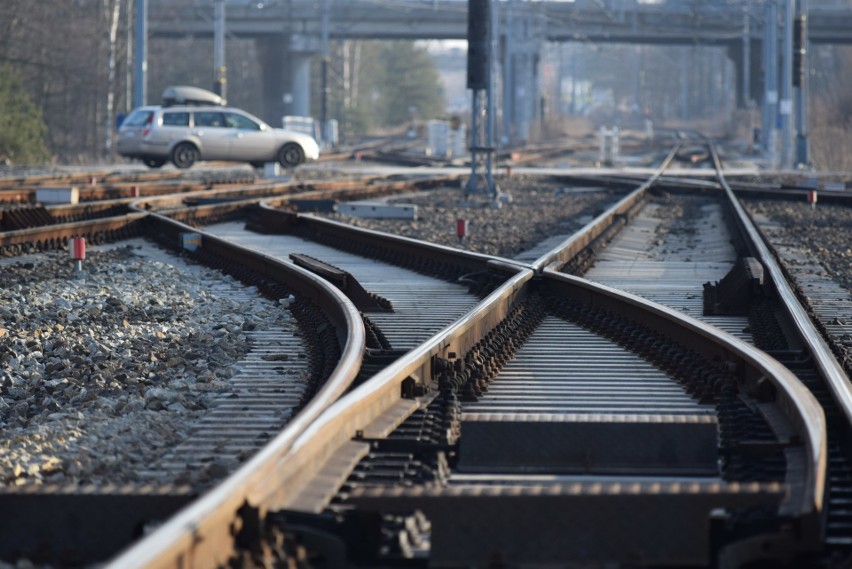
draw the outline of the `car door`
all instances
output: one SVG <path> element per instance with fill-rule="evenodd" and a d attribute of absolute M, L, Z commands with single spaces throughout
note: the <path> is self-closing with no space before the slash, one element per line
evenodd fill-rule
<path fill-rule="evenodd" d="M 193 112 L 194 118 L 194 124 L 191 133 L 198 142 L 202 160 L 229 160 L 229 149 L 230 137 L 233 133 L 233 129 L 229 128 L 221 111 L 209 110 L 197 110 Z"/>
<path fill-rule="evenodd" d="M 250 162 L 265 162 L 274 160 L 275 152 L 274 141 L 270 134 L 261 125 L 250 118 L 238 112 L 224 111 L 226 123 L 233 129 L 229 139 L 230 141 L 229 153 L 233 160 L 238 160 Z"/>
<path fill-rule="evenodd" d="M 175 142 L 186 139 L 190 125 L 190 114 L 188 111 L 172 110 L 167 110 L 162 113 L 161 124 L 157 127 L 153 133 L 154 143 L 158 145 L 165 153 L 170 148 L 174 146 Z"/>

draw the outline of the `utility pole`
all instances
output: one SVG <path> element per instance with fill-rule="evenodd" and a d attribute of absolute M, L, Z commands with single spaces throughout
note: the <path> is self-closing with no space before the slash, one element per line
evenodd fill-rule
<path fill-rule="evenodd" d="M 495 138 L 495 120 L 496 110 L 494 92 L 494 72 L 496 60 L 495 40 L 499 38 L 498 27 L 498 11 L 500 3 L 489 0 L 491 7 L 488 14 L 489 22 L 487 40 L 488 63 L 486 97 L 486 148 L 490 149 L 486 153 L 486 167 L 489 193 L 496 197 L 497 190 L 493 180 L 493 162 L 496 149 Z"/>
<path fill-rule="evenodd" d="M 681 87 L 681 101 L 680 99 L 681 120 L 688 120 L 690 117 L 690 77 L 691 63 L 694 53 L 694 46 L 689 47 L 681 47 L 680 69 Z"/>
<path fill-rule="evenodd" d="M 328 123 L 328 108 L 330 88 L 328 78 L 329 80 L 329 0 L 322 0 L 322 7 L 321 30 L 321 100 L 320 128 L 321 138 L 320 144 L 323 145 L 329 140 Z"/>
<path fill-rule="evenodd" d="M 793 38 L 794 6 L 795 0 L 785 0 L 784 11 L 784 32 L 782 66 L 782 94 L 779 107 L 782 123 L 782 148 L 781 161 L 782 167 L 788 168 L 792 167 L 793 156 L 792 151 L 792 88 L 793 54 Z"/>
<path fill-rule="evenodd" d="M 768 0 L 765 6 L 764 39 L 763 37 L 764 51 L 765 90 L 764 99 L 764 138 L 767 155 L 773 167 L 777 165 L 777 136 L 778 82 L 777 74 L 778 64 L 777 19 L 777 7 L 774 0 Z"/>
<path fill-rule="evenodd" d="M 799 0 L 796 27 L 794 31 L 793 78 L 793 83 L 796 88 L 796 114 L 797 126 L 796 149 L 796 166 L 809 167 L 808 133 L 809 135 L 808 116 L 809 86 L 810 67 L 809 63 L 808 26 L 809 0 Z"/>
<path fill-rule="evenodd" d="M 215 4 L 214 13 L 214 92 L 224 99 L 226 99 L 227 73 L 225 58 L 225 0 L 214 0 Z"/>
<path fill-rule="evenodd" d="M 640 45 L 635 45 L 632 49 L 632 68 L 633 72 L 632 81 L 632 105 L 631 112 L 640 113 L 639 99 L 640 71 Z M 632 17 L 632 31 L 634 37 L 638 36 L 638 2 L 634 1 Z"/>
<path fill-rule="evenodd" d="M 134 108 L 146 105 L 147 78 L 147 0 L 135 0 L 135 61 Z"/>
<path fill-rule="evenodd" d="M 750 108 L 751 94 L 751 60 L 751 38 L 749 5 L 745 4 L 743 8 L 743 42 L 742 47 L 743 55 L 742 78 L 742 103 L 744 108 Z"/>
<path fill-rule="evenodd" d="M 513 0 L 506 0 L 504 39 L 504 56 L 502 69 L 503 73 L 503 130 L 501 140 L 503 144 L 507 144 L 512 141 L 512 133 L 514 120 L 513 116 L 514 108 L 514 87 L 513 64 L 514 60 L 513 17 Z"/>

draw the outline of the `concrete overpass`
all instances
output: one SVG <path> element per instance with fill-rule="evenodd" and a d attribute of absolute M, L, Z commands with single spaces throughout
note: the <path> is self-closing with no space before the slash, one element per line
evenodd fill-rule
<path fill-rule="evenodd" d="M 761 47 L 765 29 L 766 0 L 505 0 L 497 2 L 500 41 L 512 41 L 512 83 L 528 86 L 529 93 L 536 88 L 536 62 L 543 43 L 575 41 L 681 45 L 724 45 L 738 69 L 761 70 Z M 468 0 L 224 0 L 228 36 L 255 40 L 264 72 L 263 101 L 265 118 L 283 115 L 282 93 L 293 94 L 292 113 L 310 114 L 310 59 L 321 50 L 324 30 L 330 40 L 361 39 L 466 39 Z M 148 0 L 149 34 L 156 37 L 211 37 L 214 32 L 214 0 Z M 811 0 L 809 12 L 809 40 L 815 44 L 852 43 L 852 9 L 845 0 Z M 759 73 L 737 73 L 738 80 L 751 76 L 751 93 L 761 93 L 763 79 Z M 524 101 L 508 100 L 511 108 L 534 105 L 537 98 L 528 96 Z"/>
<path fill-rule="evenodd" d="M 715 44 L 742 40 L 744 15 L 750 10 L 752 14 L 751 36 L 756 39 L 761 38 L 763 0 L 664 0 L 657 3 L 644 3 L 640 0 L 515 1 L 500 1 L 501 29 L 505 29 L 507 6 L 519 17 L 535 21 L 544 41 L 574 41 L 619 42 L 635 44 Z M 467 0 L 329 0 L 329 38 L 336 39 L 467 39 Z M 226 0 L 227 32 L 240 37 L 261 38 L 283 34 L 296 34 L 320 38 L 324 3 L 319 0 Z M 149 0 L 150 33 L 157 37 L 213 36 L 213 1 L 209 0 L 176 5 L 168 0 Z M 810 11 L 810 40 L 814 43 L 852 43 L 852 8 L 838 0 L 811 1 Z"/>

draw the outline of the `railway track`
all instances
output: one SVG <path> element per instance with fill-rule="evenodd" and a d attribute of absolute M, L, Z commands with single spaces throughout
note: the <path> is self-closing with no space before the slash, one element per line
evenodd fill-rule
<path fill-rule="evenodd" d="M 298 339 L 286 327 L 246 328 L 252 348 L 236 366 L 238 374 L 226 382 L 219 379 L 218 369 L 226 336 L 235 330 L 221 314 L 223 325 L 207 330 L 194 321 L 171 324 L 170 308 L 161 309 L 153 297 L 143 308 L 123 291 L 113 290 L 103 308 L 98 308 L 103 286 L 96 279 L 86 311 L 69 305 L 66 329 L 95 315 L 80 346 L 76 346 L 75 334 L 63 334 L 72 354 L 90 354 L 97 377 L 85 367 L 66 380 L 67 389 L 78 390 L 81 396 L 69 401 L 67 409 L 83 428 L 58 435 L 57 446 L 81 436 L 112 446 L 116 433 L 97 429 L 105 413 L 99 412 L 90 419 L 73 411 L 97 394 L 103 398 L 122 393 L 98 388 L 101 383 L 130 382 L 126 388 L 143 381 L 144 401 L 135 405 L 163 413 L 162 428 L 173 428 L 172 406 L 197 408 L 179 376 L 185 366 L 208 378 L 197 382 L 209 411 L 195 426 L 191 436 L 165 454 L 156 451 L 175 436 L 165 433 L 162 442 L 154 431 L 138 452 L 150 462 L 134 469 L 131 479 L 112 477 L 109 472 L 74 471 L 75 460 L 62 458 L 42 468 L 44 483 L 27 485 L 28 473 L 17 478 L 23 485 L 5 487 L 0 494 L 5 514 L 0 531 L 0 550 L 4 559 L 28 558 L 36 562 L 70 566 L 101 560 L 125 547 L 150 522 L 168 517 L 199 494 L 207 486 L 218 481 L 262 447 L 273 453 L 283 426 L 304 421 L 343 392 L 357 370 L 363 348 L 363 328 L 354 308 L 334 288 L 298 267 L 282 265 L 246 251 L 208 245 L 205 255 L 206 262 L 237 272 L 240 280 L 258 288 L 252 293 L 233 281 L 207 282 L 204 299 L 228 306 L 251 304 L 259 289 L 276 301 L 295 293 L 301 298 L 290 310 L 300 324 Z M 98 350 L 99 335 L 107 306 L 125 306 L 124 329 L 137 336 L 136 328 L 152 317 L 155 323 L 143 329 L 139 341 L 150 343 L 151 373 L 141 377 L 135 370 L 111 369 L 117 354 L 109 355 L 106 343 Z M 3 377 L 4 399 L 15 396 L 7 373 Z M 188 338 L 184 352 L 169 347 L 182 337 Z M 325 382 L 338 364 L 347 368 L 336 374 L 337 381 Z M 23 359 L 4 348 L 3 361 Z M 244 264 L 261 259 L 262 269 L 246 269 Z M 81 356 L 75 355 L 61 367 L 83 363 Z M 67 482 L 53 482 L 55 473 L 67 472 Z M 244 263 L 222 263 L 223 256 L 242 259 Z M 47 332 L 45 353 L 56 340 Z M 159 235 L 169 231 L 171 221 L 164 220 Z M 81 461 L 98 453 L 86 452 L 83 441 Z M 96 253 L 91 261 L 93 269 L 100 263 Z M 3 417 L 16 425 L 5 407 Z M 176 381 L 164 380 L 178 373 Z M 27 371 L 21 377 L 36 377 Z M 14 343 L 13 350 L 25 348 Z M 13 320 L 9 327 L 18 330 Z"/>
<path fill-rule="evenodd" d="M 797 374 L 842 391 L 830 369 L 795 373 L 748 342 L 764 342 L 779 330 L 757 326 L 743 310 L 741 294 L 782 295 L 753 262 L 768 263 L 738 228 L 743 223 L 723 202 L 700 195 L 685 197 L 683 206 L 707 221 L 689 238 L 707 248 L 700 262 L 684 257 L 695 252 L 688 239 L 667 257 L 636 261 L 636 251 L 647 252 L 660 205 L 647 205 L 652 179 L 558 247 L 529 265 L 495 258 L 478 271 L 500 272 L 504 285 L 490 275 L 485 299 L 466 315 L 380 369 L 325 412 L 298 437 L 278 473 L 275 497 L 242 514 L 241 561 L 305 558 L 334 567 L 347 561 L 374 566 L 418 565 L 453 566 L 499 562 L 521 564 L 619 564 L 704 566 L 814 559 L 823 553 L 824 516 L 832 505 L 824 500 L 833 426 L 827 427 L 822 408 Z M 115 561 L 112 566 L 172 566 L 188 554 L 180 543 L 190 525 L 199 541 L 190 554 L 224 563 L 229 546 L 213 552 L 197 505 Z M 318 219 L 266 209 L 264 223 L 267 229 L 354 247 L 357 234 L 367 235 L 371 252 L 403 245 Z M 824 357 L 802 331 L 793 348 L 776 356 Z M 676 310 L 606 285 L 556 271 L 593 276 L 675 306 Z M 706 303 L 714 328 L 701 323 Z M 731 236 L 718 239 L 724 225 Z"/>
<path fill-rule="evenodd" d="M 93 172 L 86 174 L 71 174 L 55 176 L 39 176 L 24 178 L 0 178 L 0 204 L 7 204 L 6 210 L 15 211 L 14 206 L 20 209 L 30 208 L 37 204 L 39 191 L 56 191 L 75 192 L 78 202 L 94 202 L 104 200 L 124 199 L 201 191 L 206 190 L 244 187 L 258 182 L 254 173 L 238 170 L 226 171 L 208 171 L 187 176 L 174 172 L 140 173 L 102 172 Z"/>
<path fill-rule="evenodd" d="M 844 552 L 843 429 L 849 423 L 841 406 L 822 414 L 843 391 L 837 371 L 780 312 L 781 304 L 763 305 L 764 298 L 784 297 L 752 261 L 771 272 L 767 256 L 750 248 L 733 213 L 702 187 L 698 195 L 654 197 L 650 190 L 659 174 L 553 250 L 533 261 L 510 261 L 383 235 L 294 212 L 291 197 L 209 200 L 190 208 L 184 196 L 149 201 L 138 213 L 147 231 L 173 246 L 181 233 L 204 231 L 198 260 L 222 268 L 241 258 L 237 275 L 282 299 L 291 289 L 298 304 L 310 298 L 324 314 L 349 313 L 348 329 L 332 316 L 322 343 L 350 357 L 328 355 L 323 373 L 337 394 L 325 390 L 268 445 L 221 486 L 188 507 L 112 563 L 110 567 L 212 566 L 230 561 L 263 566 L 264 560 L 306 558 L 331 567 L 353 562 L 369 566 L 600 563 L 697 566 L 811 561 Z M 333 294 L 319 300 L 310 285 L 292 286 L 294 265 L 337 285 Z M 781 319 L 786 346 L 769 345 L 780 333 L 754 323 Z M 256 206 L 251 233 L 229 220 Z M 679 223 L 661 229 L 667 207 L 684 211 Z M 205 444 L 218 436 L 216 427 L 192 443 L 203 456 Z M 312 190 L 309 199 L 327 199 L 346 190 Z M 743 288 L 749 305 L 760 304 L 757 314 L 743 313 Z M 719 238 L 722 225 L 731 227 L 731 237 Z M 667 511 L 649 523 L 648 512 Z"/>
<path fill-rule="evenodd" d="M 403 328 L 391 335 L 397 347 L 392 349 L 385 336 L 371 335 L 371 348 L 365 356 L 363 323 L 351 319 L 352 304 L 305 269 L 230 245 L 212 235 L 206 235 L 203 250 L 196 255 L 196 260 L 234 274 L 242 281 L 257 287 L 295 313 L 310 350 L 279 329 L 253 331 L 252 349 L 238 367 L 240 371 L 231 383 L 232 394 L 216 402 L 189 439 L 137 473 L 139 483 L 127 485 L 101 484 L 97 486 L 61 485 L 5 490 L 2 497 L 9 515 L 4 520 L 0 550 L 4 559 L 26 558 L 63 565 L 104 558 L 116 552 L 149 521 L 164 518 L 195 496 L 200 484 L 211 483 L 263 446 L 265 461 L 273 460 L 319 408 L 329 405 L 353 380 L 363 357 L 379 363 L 420 340 Z M 258 203 L 252 196 L 287 193 L 278 188 L 264 189 L 253 188 L 245 191 L 221 191 L 205 205 L 186 208 L 185 202 L 196 204 L 200 195 L 175 197 L 158 204 L 139 202 L 136 213 L 105 220 L 125 230 L 128 216 L 138 225 L 135 233 L 151 237 L 173 250 L 180 242 L 179 236 L 194 229 L 161 214 L 143 212 L 162 208 L 173 216 L 196 221 L 225 218 Z M 298 185 L 284 189 L 315 199 L 351 194 L 371 196 L 410 188 L 407 182 L 378 183 L 351 182 Z M 88 221 L 2 234 L 4 239 L 21 238 L 34 251 L 64 244 L 56 232 L 87 231 L 96 236 L 99 222 Z M 400 281 L 397 310 L 410 315 L 419 307 L 406 307 L 406 303 L 416 304 L 415 294 Z M 476 303 L 477 297 L 467 295 L 467 286 L 449 285 L 446 301 Z M 460 312 L 450 307 L 450 315 L 438 315 L 438 323 L 429 323 L 436 315 L 424 312 L 421 324 L 442 327 Z M 75 523 L 75 533 L 57 537 L 81 512 L 87 512 L 85 523 Z M 239 288 L 221 293 L 237 298 L 246 294 Z M 109 523 L 123 509 L 135 514 L 123 515 L 120 523 Z M 278 431 L 290 420 L 290 435 Z M 98 532 L 97 526 L 110 526 L 109 532 Z M 40 262 L 35 254 L 24 262 Z M 194 488 L 180 487 L 191 480 Z M 99 236 L 105 240 L 123 235 Z"/>

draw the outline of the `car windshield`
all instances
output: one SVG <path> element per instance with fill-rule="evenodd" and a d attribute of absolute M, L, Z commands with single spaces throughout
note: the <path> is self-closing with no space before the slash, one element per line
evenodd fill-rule
<path fill-rule="evenodd" d="M 135 110 L 123 121 L 122 126 L 137 127 L 142 127 L 149 123 L 154 111 L 152 110 Z"/>

